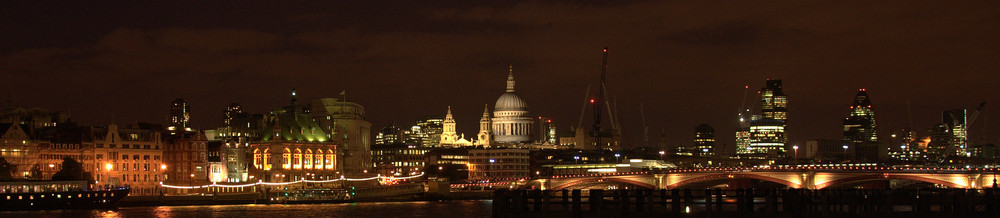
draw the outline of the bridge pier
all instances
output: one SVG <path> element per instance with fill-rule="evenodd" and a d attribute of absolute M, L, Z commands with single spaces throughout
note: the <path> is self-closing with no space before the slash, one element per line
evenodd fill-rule
<path fill-rule="evenodd" d="M 802 172 L 800 176 L 800 188 L 814 190 L 812 189 L 816 189 L 815 178 L 816 172 L 814 171 L 809 171 L 805 172 Z"/>

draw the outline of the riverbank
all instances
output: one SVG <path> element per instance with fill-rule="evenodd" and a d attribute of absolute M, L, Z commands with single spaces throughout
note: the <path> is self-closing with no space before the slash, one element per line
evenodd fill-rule
<path fill-rule="evenodd" d="M 491 200 L 493 192 L 455 192 L 443 195 L 428 193 L 414 195 L 383 197 L 365 197 L 346 200 L 298 200 L 272 201 L 265 199 L 259 199 L 257 194 L 252 193 L 242 194 L 226 194 L 211 196 L 192 195 L 178 196 L 131 196 L 121 200 L 118 204 L 119 207 L 171 206 L 208 205 L 228 205 L 251 204 L 331 204 L 348 203 L 371 202 L 415 202 L 475 200 Z"/>
<path fill-rule="evenodd" d="M 351 217 L 412 217 L 417 218 L 424 217 L 431 218 L 454 217 L 491 217 L 491 201 L 485 200 L 453 200 L 455 201 L 369 202 L 338 204 L 252 204 L 218 205 L 162 206 L 150 206 L 120 207 L 112 209 L 58 210 L 0 211 L 0 217 L 179 217 L 183 218 L 206 217 Z"/>

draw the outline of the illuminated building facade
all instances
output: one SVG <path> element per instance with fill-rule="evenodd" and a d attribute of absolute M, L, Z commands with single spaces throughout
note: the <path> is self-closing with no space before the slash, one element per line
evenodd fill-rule
<path fill-rule="evenodd" d="M 234 181 L 229 179 L 229 171 L 227 166 L 226 157 L 224 142 L 219 140 L 206 141 L 208 181 L 215 183 L 227 182 Z"/>
<path fill-rule="evenodd" d="M 209 181 L 207 151 L 206 145 L 207 141 L 204 135 L 196 132 L 195 133 L 174 135 L 168 137 L 163 147 L 163 161 L 170 171 L 166 172 L 168 178 L 165 183 L 174 184 L 207 184 Z"/>
<path fill-rule="evenodd" d="M 589 131 L 585 128 L 579 127 L 571 128 L 570 135 L 565 135 L 559 138 L 558 142 L 561 147 L 585 150 L 597 150 L 603 148 L 609 148 L 612 150 L 616 150 L 620 149 L 620 136 L 617 131 L 610 129 L 603 130 L 599 136 L 594 136 L 591 131 Z M 598 140 L 600 141 L 601 145 L 597 145 Z"/>
<path fill-rule="evenodd" d="M 429 151 L 425 154 L 428 178 L 436 177 L 437 178 L 447 178 L 453 181 L 468 179 L 469 173 L 469 148 L 445 148 L 443 149 L 434 149 Z"/>
<path fill-rule="evenodd" d="M 972 155 L 968 150 L 967 137 L 967 126 L 968 118 L 966 109 L 955 109 L 957 110 L 942 111 L 942 123 L 946 125 L 951 136 L 950 148 L 947 149 L 954 151 L 953 152 L 946 155 L 955 155 L 963 157 L 968 157 Z"/>
<path fill-rule="evenodd" d="M 531 142 L 531 136 L 533 120 L 527 116 L 528 112 L 526 102 L 519 97 L 515 91 L 515 81 L 513 76 L 511 67 L 508 73 L 506 91 L 498 98 L 496 102 L 492 120 L 492 131 L 494 135 L 493 139 L 496 143 L 510 145 L 514 145 Z"/>
<path fill-rule="evenodd" d="M 402 140 L 404 144 L 425 147 L 429 147 L 425 141 L 428 141 L 428 135 L 422 131 L 421 126 L 415 125 L 402 132 Z M 435 144 L 439 142 L 438 140 Z"/>
<path fill-rule="evenodd" d="M 929 139 L 926 143 L 926 152 L 929 158 L 936 159 L 942 159 L 955 154 L 958 149 L 957 145 L 955 143 L 956 139 L 951 127 L 946 124 L 938 124 L 930 129 Z"/>
<path fill-rule="evenodd" d="M 377 144 L 372 146 L 372 153 L 373 161 L 376 166 L 376 171 L 382 175 L 405 176 L 418 174 L 423 171 L 426 164 L 425 154 L 431 149 L 417 146 L 410 146 L 403 144 Z"/>
<path fill-rule="evenodd" d="M 707 124 L 701 124 L 695 127 L 694 151 L 691 152 L 698 156 L 712 156 L 716 153 L 715 149 L 714 128 Z"/>
<path fill-rule="evenodd" d="M 28 124 L 21 123 L 19 119 L 13 119 L 13 123 L 0 124 L 0 131 L 3 135 L 0 138 L 0 157 L 2 157 L 8 162 L 15 165 L 16 169 L 13 173 L 13 178 L 26 178 L 29 174 L 34 160 L 38 154 L 38 148 L 37 143 L 30 138 L 27 130 Z"/>
<path fill-rule="evenodd" d="M 263 116 L 260 138 L 249 143 L 248 149 L 252 156 L 249 180 L 276 181 L 296 181 L 304 178 L 317 179 L 325 179 L 338 178 L 342 175 L 340 166 L 343 162 L 336 140 L 349 137 L 346 133 L 338 133 L 336 138 L 330 138 L 331 134 L 313 118 L 297 105 L 294 92 L 291 106 L 275 110 Z"/>
<path fill-rule="evenodd" d="M 56 133 L 47 132 L 43 137 L 50 136 L 55 136 L 33 140 L 37 143 L 37 159 L 30 165 L 23 166 L 29 167 L 26 177 L 32 179 L 49 180 L 57 172 L 62 169 L 63 157 L 69 157 L 81 163 L 84 169 L 96 169 L 94 158 L 94 151 L 92 142 L 88 140 L 80 129 L 75 128 L 68 131 L 60 131 Z M 39 171 L 41 175 L 32 175 Z M 67 125 L 65 123 L 60 125 Z"/>
<path fill-rule="evenodd" d="M 524 178 L 529 176 L 529 161 L 530 157 L 528 149 L 504 148 L 506 149 L 469 149 L 469 179 L 474 180 L 496 178 Z"/>
<path fill-rule="evenodd" d="M 402 139 L 403 139 L 403 134 L 402 130 L 398 127 L 394 125 L 390 125 L 381 129 L 375 138 L 375 144 L 391 144 L 404 143 Z"/>
<path fill-rule="evenodd" d="M 95 175 L 95 181 L 97 185 L 131 186 L 132 190 L 130 194 L 143 196 L 158 195 L 162 193 L 159 183 L 170 178 L 167 173 L 176 169 L 163 163 L 163 139 L 159 131 L 162 130 L 162 126 L 158 128 L 140 128 L 136 126 L 120 128 L 115 124 L 92 127 L 90 131 L 93 138 L 95 163 L 98 163 L 92 169 Z"/>
<path fill-rule="evenodd" d="M 416 128 L 411 128 L 411 134 L 414 134 L 409 138 L 415 139 L 419 139 L 420 146 L 431 148 L 438 147 L 440 142 L 443 129 L 443 123 L 444 119 L 440 117 L 435 116 L 431 116 L 417 121 Z"/>
<path fill-rule="evenodd" d="M 876 123 L 870 99 L 865 89 L 860 89 L 856 96 L 851 106 L 850 105 L 851 110 L 848 116 L 843 120 L 843 132 L 845 141 L 857 144 L 861 144 L 866 143 L 870 144 L 877 143 L 878 137 L 877 139 Z"/>
<path fill-rule="evenodd" d="M 171 102 L 168 121 L 169 123 L 167 129 L 170 133 L 172 135 L 176 134 L 180 132 L 188 132 L 192 131 L 190 124 L 190 107 L 183 98 L 177 98 Z"/>
<path fill-rule="evenodd" d="M 767 80 L 766 86 L 760 90 L 761 104 L 761 114 L 758 116 L 752 116 L 749 127 L 749 139 L 750 143 L 746 150 L 746 153 L 758 155 L 764 155 L 772 157 L 780 157 L 785 155 L 787 139 L 786 133 L 787 117 L 787 96 L 782 92 L 782 80 Z"/>

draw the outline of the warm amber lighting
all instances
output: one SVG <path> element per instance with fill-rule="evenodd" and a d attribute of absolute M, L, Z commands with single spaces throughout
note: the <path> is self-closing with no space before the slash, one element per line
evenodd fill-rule
<path fill-rule="evenodd" d="M 107 171 L 111 171 L 112 170 L 114 165 L 110 163 L 107 163 L 105 166 L 105 167 Z"/>
<path fill-rule="evenodd" d="M 166 170 L 167 168 L 168 167 L 164 164 L 161 164 L 160 169 L 162 170 Z"/>

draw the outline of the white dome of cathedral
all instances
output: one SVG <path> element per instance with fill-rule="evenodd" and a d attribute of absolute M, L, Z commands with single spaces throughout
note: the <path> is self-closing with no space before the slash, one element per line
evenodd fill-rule
<path fill-rule="evenodd" d="M 499 97 L 495 104 L 495 111 L 527 111 L 527 105 L 516 93 L 512 92 L 506 92 Z"/>
<path fill-rule="evenodd" d="M 508 74 L 506 92 L 499 97 L 496 102 L 492 120 L 492 127 L 493 139 L 497 142 L 503 144 L 517 144 L 530 142 L 533 119 L 527 116 L 528 110 L 526 102 L 515 93 L 515 83 L 511 68 Z"/>

